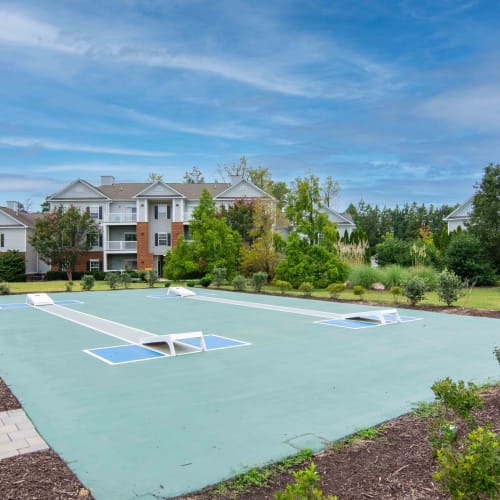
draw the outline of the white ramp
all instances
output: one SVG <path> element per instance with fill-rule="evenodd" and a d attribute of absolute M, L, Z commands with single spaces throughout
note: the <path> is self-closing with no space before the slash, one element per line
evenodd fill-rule
<path fill-rule="evenodd" d="M 27 294 L 26 301 L 27 304 L 35 307 L 42 306 L 54 305 L 54 301 L 45 293 L 30 293 L 32 294 Z"/>
<path fill-rule="evenodd" d="M 353 320 L 374 322 L 379 323 L 383 325 L 390 323 L 397 323 L 401 322 L 398 310 L 396 309 L 388 309 L 384 310 L 374 310 L 344 314 L 342 319 L 349 319 Z"/>
<path fill-rule="evenodd" d="M 186 347 L 196 351 L 207 351 L 204 337 L 202 331 L 192 331 L 194 332 L 174 333 L 163 335 L 150 336 L 141 338 L 140 343 L 144 345 L 153 344 L 166 343 L 168 346 L 170 351 L 170 355 L 176 356 L 175 346 L 175 342 L 180 342 L 185 349 Z M 192 339 L 197 337 L 200 341 L 200 347 L 195 347 L 182 342 L 182 340 Z"/>
<path fill-rule="evenodd" d="M 185 297 L 196 296 L 196 293 L 186 288 L 178 286 L 173 286 L 175 287 L 169 287 L 167 293 L 167 295 L 173 294 L 181 297 Z"/>

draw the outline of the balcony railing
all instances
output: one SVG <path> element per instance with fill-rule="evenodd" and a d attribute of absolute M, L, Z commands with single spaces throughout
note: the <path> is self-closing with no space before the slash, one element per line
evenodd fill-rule
<path fill-rule="evenodd" d="M 135 241 L 108 241 L 106 244 L 106 250 L 109 251 L 134 251 L 134 253 L 137 249 L 137 242 Z"/>
<path fill-rule="evenodd" d="M 118 212 L 114 213 L 111 213 L 105 216 L 105 222 L 127 223 L 136 222 L 137 220 L 137 214 L 133 213 L 123 212 Z"/>

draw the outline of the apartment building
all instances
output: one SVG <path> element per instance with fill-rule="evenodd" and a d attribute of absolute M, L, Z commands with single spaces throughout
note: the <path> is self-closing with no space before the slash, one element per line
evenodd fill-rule
<path fill-rule="evenodd" d="M 91 251 L 85 254 L 75 270 L 88 272 L 100 270 L 106 271 L 130 269 L 154 269 L 161 277 L 166 251 L 173 248 L 181 234 L 189 240 L 189 224 L 193 210 L 198 204 L 203 189 L 207 189 L 213 198 L 218 208 L 231 205 L 239 199 L 263 200 L 274 205 L 274 198 L 250 182 L 234 176 L 229 183 L 168 183 L 160 181 L 144 183 L 120 183 L 112 176 L 101 176 L 99 185 L 94 185 L 82 179 L 78 179 L 48 198 L 51 210 L 60 206 L 67 208 L 73 206 L 87 211 L 100 227 L 100 238 L 95 243 Z"/>

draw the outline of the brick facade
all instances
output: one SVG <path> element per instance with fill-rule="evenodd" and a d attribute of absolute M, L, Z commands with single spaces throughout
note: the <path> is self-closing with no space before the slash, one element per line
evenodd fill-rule
<path fill-rule="evenodd" d="M 153 268 L 153 253 L 149 252 L 149 222 L 137 222 L 137 269 Z"/>
<path fill-rule="evenodd" d="M 177 243 L 179 236 L 183 236 L 184 232 L 184 226 L 182 222 L 172 222 L 171 228 L 172 236 L 172 249 L 173 247 L 174 249 L 177 244 Z"/>

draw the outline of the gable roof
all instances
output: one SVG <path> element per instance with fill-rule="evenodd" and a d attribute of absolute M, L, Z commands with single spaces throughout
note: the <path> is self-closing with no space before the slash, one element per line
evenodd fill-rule
<path fill-rule="evenodd" d="M 212 198 L 216 198 L 219 194 L 225 191 L 231 185 L 227 183 L 168 183 L 168 185 L 183 195 L 187 198 L 193 200 L 199 199 L 203 190 L 203 189 L 207 189 L 210 194 Z"/>
<path fill-rule="evenodd" d="M 236 198 L 263 198 L 274 199 L 271 195 L 247 180 L 241 179 L 237 183 L 229 185 L 226 190 L 220 193 L 217 197 L 217 199 L 222 199 L 227 198 L 231 199 Z"/>
<path fill-rule="evenodd" d="M 338 225 L 345 226 L 350 226 L 355 227 L 355 224 L 351 216 L 347 213 L 341 214 L 329 207 L 323 206 L 320 210 L 328 216 L 331 221 Z"/>
<path fill-rule="evenodd" d="M 172 187 L 172 186 L 161 181 L 156 181 L 150 184 L 145 188 L 136 194 L 135 197 L 152 196 L 156 198 L 172 198 L 185 197 L 181 193 Z"/>
<path fill-rule="evenodd" d="M 4 213 L 7 217 L 12 219 L 15 224 L 11 225 L 21 225 L 25 227 L 33 227 L 37 218 L 42 215 L 38 213 L 18 212 L 6 207 L 0 207 L 0 211 Z"/>
<path fill-rule="evenodd" d="M 58 192 L 48 197 L 48 201 L 71 200 L 75 200 L 75 193 L 78 193 L 77 198 L 85 199 L 94 198 L 104 199 L 108 197 L 98 188 L 82 179 L 77 179 Z"/>
<path fill-rule="evenodd" d="M 460 219 L 468 219 L 472 213 L 473 207 L 473 195 L 465 202 L 452 211 L 448 216 L 444 218 L 444 221 L 450 221 Z"/>

